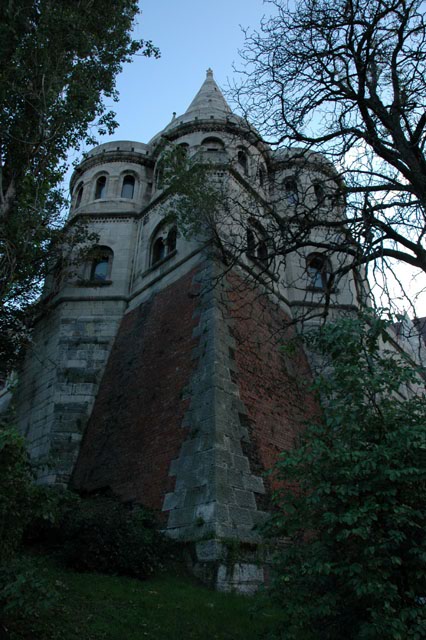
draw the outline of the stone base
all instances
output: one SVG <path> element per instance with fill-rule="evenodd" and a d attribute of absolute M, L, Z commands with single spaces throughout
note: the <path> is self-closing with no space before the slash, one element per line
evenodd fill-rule
<path fill-rule="evenodd" d="M 189 562 L 191 571 L 203 582 L 216 590 L 224 592 L 233 592 L 250 595 L 254 594 L 265 581 L 265 566 L 267 562 L 264 551 L 257 545 L 252 543 L 248 544 L 235 540 L 224 540 L 212 539 L 197 542 L 192 545 Z"/>

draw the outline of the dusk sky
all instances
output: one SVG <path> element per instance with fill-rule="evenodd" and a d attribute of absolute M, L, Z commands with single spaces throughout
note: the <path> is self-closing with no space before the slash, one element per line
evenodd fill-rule
<path fill-rule="evenodd" d="M 142 0 L 140 4 L 143 12 L 134 35 L 151 40 L 161 49 L 161 58 L 157 60 L 138 57 L 125 68 L 118 82 L 120 101 L 116 107 L 117 116 L 120 126 L 115 133 L 114 139 L 130 139 L 143 142 L 147 142 L 170 121 L 174 110 L 178 115 L 184 112 L 205 79 L 206 71 L 211 66 L 216 81 L 222 89 L 226 90 L 227 82 L 234 75 L 233 64 L 239 65 L 238 49 L 242 46 L 244 38 L 241 27 L 258 27 L 262 16 L 271 12 L 271 7 L 259 0 L 181 0 L 177 2 L 170 0 Z"/>

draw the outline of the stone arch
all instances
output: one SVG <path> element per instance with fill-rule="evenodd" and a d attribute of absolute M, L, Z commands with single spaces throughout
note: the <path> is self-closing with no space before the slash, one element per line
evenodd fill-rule
<path fill-rule="evenodd" d="M 109 176 L 108 172 L 105 171 L 97 174 L 94 178 L 94 186 L 93 199 L 98 200 L 106 198 L 108 187 L 108 180 Z"/>
<path fill-rule="evenodd" d="M 216 136 L 209 136 L 204 138 L 201 143 L 201 147 L 208 152 L 219 152 L 225 150 L 225 145 L 222 139 Z"/>
<path fill-rule="evenodd" d="M 324 291 L 328 289 L 332 270 L 330 260 L 326 254 L 317 252 L 313 252 L 306 257 L 306 271 L 308 279 L 308 288 L 320 291 Z"/>
<path fill-rule="evenodd" d="M 149 264 L 153 267 L 168 257 L 171 257 L 176 252 L 177 236 L 177 229 L 176 225 L 168 223 L 160 223 L 152 235 L 150 243 L 150 257 Z"/>
<path fill-rule="evenodd" d="M 105 245 L 96 245 L 90 249 L 87 255 L 86 267 L 85 271 L 86 279 L 94 283 L 105 283 L 111 281 L 112 268 L 114 253 L 110 247 Z"/>

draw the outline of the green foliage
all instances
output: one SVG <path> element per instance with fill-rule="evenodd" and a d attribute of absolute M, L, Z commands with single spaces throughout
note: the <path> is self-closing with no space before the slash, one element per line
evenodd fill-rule
<path fill-rule="evenodd" d="M 179 229 L 186 237 L 192 237 L 200 234 L 205 236 L 207 232 L 218 231 L 221 216 L 226 205 L 223 182 L 215 180 L 211 164 L 204 155 L 196 155 L 189 158 L 184 147 L 170 144 L 163 149 L 158 166 L 158 171 L 161 175 L 160 181 L 163 187 L 171 197 L 167 201 L 164 217 L 172 219 L 177 222 Z"/>
<path fill-rule="evenodd" d="M 32 476 L 23 440 L 16 432 L 14 428 L 4 423 L 0 423 L 0 566 L 12 558 L 21 542 L 23 533 L 32 516 L 32 503 L 33 497 Z"/>
<path fill-rule="evenodd" d="M 17 557 L 6 565 L 0 567 L 0 613 L 2 618 L 9 621 L 16 619 L 29 621 L 32 617 L 37 616 L 49 609 L 55 601 L 56 591 L 47 578 L 45 569 L 40 570 L 40 566 L 34 559 L 27 557 Z"/>
<path fill-rule="evenodd" d="M 66 170 L 66 158 L 70 149 L 79 149 L 81 142 L 94 143 L 93 131 L 112 133 L 116 125 L 114 114 L 107 106 L 107 100 L 117 100 L 116 76 L 135 53 L 158 56 L 158 52 L 151 43 L 132 39 L 132 25 L 139 12 L 137 0 L 106 0 L 101 3 L 89 0 L 14 0 L 2 3 L 2 19 L 0 25 L 0 57 L 2 61 L 0 74 L 0 275 L 1 328 L 0 354 L 10 367 L 20 339 L 26 328 L 22 309 L 32 302 L 44 277 L 60 253 L 64 238 L 59 228 L 65 199 L 59 186 Z"/>
<path fill-rule="evenodd" d="M 31 518 L 24 532 L 24 546 L 40 546 L 43 548 L 55 548 L 62 539 L 62 530 L 63 522 L 72 511 L 78 509 L 80 502 L 80 497 L 75 493 L 69 490 L 56 486 L 33 486 L 33 490 L 31 510 Z"/>
<path fill-rule="evenodd" d="M 406 392 L 411 387 L 425 388 L 419 374 L 404 357 L 387 348 L 386 322 L 372 317 L 337 321 L 307 338 L 308 346 L 323 358 L 325 365 L 324 374 L 318 376 L 314 386 L 322 402 L 323 418 L 308 427 L 294 449 L 283 452 L 277 466 L 277 474 L 282 484 L 275 496 L 277 511 L 270 524 L 270 531 L 274 536 L 287 537 L 288 543 L 278 557 L 273 592 L 283 608 L 286 619 L 284 638 L 304 640 L 323 638 L 329 640 L 345 637 L 358 640 L 423 638 L 426 634 L 426 613 L 424 602 L 426 589 L 426 397 Z"/>
<path fill-rule="evenodd" d="M 63 544 L 64 557 L 68 566 L 79 570 L 118 574 L 144 578 L 161 569 L 172 553 L 172 543 L 157 531 L 153 516 L 141 507 L 131 508 L 109 497 L 99 496 L 82 500 L 75 508 L 68 509 L 66 514 L 60 525 Z"/>
<path fill-rule="evenodd" d="M 59 566 L 48 557 L 38 557 L 39 571 L 58 592 L 55 606 L 29 620 L 21 621 L 17 619 L 4 621 L 12 640 L 165 640 L 259 640 L 267 637 L 266 633 L 277 625 L 281 618 L 280 611 L 258 596 L 250 598 L 228 593 L 218 593 L 199 584 L 182 569 L 177 575 L 162 574 L 144 581 L 129 578 L 90 573 L 77 573 Z"/>
<path fill-rule="evenodd" d="M 49 520 L 53 522 L 58 509 L 53 508 L 58 501 L 51 490 L 35 486 L 31 469 L 23 440 L 6 420 L 0 422 L 0 616 L 9 620 L 17 617 L 21 620 L 29 619 L 51 604 L 53 592 L 32 560 L 21 558 L 23 533 L 37 520 Z"/>

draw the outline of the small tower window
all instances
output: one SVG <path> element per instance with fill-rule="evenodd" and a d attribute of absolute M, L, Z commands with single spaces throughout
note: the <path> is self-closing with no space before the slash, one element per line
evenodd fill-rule
<path fill-rule="evenodd" d="M 264 240 L 261 240 L 258 245 L 257 252 L 257 256 L 258 260 L 262 262 L 266 266 L 268 262 L 268 251 L 266 243 Z"/>
<path fill-rule="evenodd" d="M 322 254 L 312 254 L 307 257 L 306 264 L 306 269 L 309 281 L 309 287 L 320 290 L 326 290 L 329 283 L 331 271 L 330 263 L 327 257 Z"/>
<path fill-rule="evenodd" d="M 176 249 L 177 234 L 177 230 L 175 226 L 167 228 L 162 227 L 155 235 L 152 242 L 151 259 L 151 265 L 154 265 L 173 253 Z"/>
<path fill-rule="evenodd" d="M 259 183 L 261 188 L 264 188 L 266 180 L 266 172 L 264 167 L 260 165 L 258 174 L 259 178 Z"/>
<path fill-rule="evenodd" d="M 82 201 L 83 193 L 83 184 L 80 184 L 77 190 L 77 194 L 75 204 L 75 208 L 81 207 L 80 206 Z"/>
<path fill-rule="evenodd" d="M 133 199 L 134 195 L 135 184 L 135 180 L 134 176 L 130 175 L 126 175 L 123 180 L 121 193 L 121 197 L 124 198 L 129 199 Z"/>
<path fill-rule="evenodd" d="M 325 199 L 325 192 L 323 187 L 320 183 L 316 182 L 315 184 L 314 182 L 314 188 L 315 198 L 318 205 L 322 205 L 324 203 Z"/>
<path fill-rule="evenodd" d="M 296 205 L 299 201 L 297 184 L 295 180 L 291 178 L 286 180 L 284 184 L 287 204 L 292 205 Z"/>
<path fill-rule="evenodd" d="M 220 138 L 214 137 L 207 137 L 202 141 L 201 146 L 208 152 L 216 152 L 223 151 L 224 147 L 224 143 L 223 142 Z"/>
<path fill-rule="evenodd" d="M 162 165 L 158 164 L 156 168 L 155 175 L 155 183 L 156 189 L 162 189 L 164 185 L 164 170 Z"/>
<path fill-rule="evenodd" d="M 252 230 L 251 229 L 247 229 L 247 251 L 248 255 L 253 257 L 255 254 L 256 243 L 255 236 Z"/>
<path fill-rule="evenodd" d="M 250 228 L 247 229 L 246 234 L 247 248 L 246 252 L 248 257 L 262 262 L 265 267 L 269 259 L 267 243 L 264 234 L 263 230 L 256 225 L 256 229 Z"/>
<path fill-rule="evenodd" d="M 103 281 L 107 279 L 109 263 L 109 259 L 105 256 L 106 257 L 100 257 L 94 260 L 92 264 L 91 276 L 90 280 L 101 280 Z"/>
<path fill-rule="evenodd" d="M 89 257 L 89 280 L 95 282 L 105 282 L 110 280 L 112 267 L 113 256 L 113 252 L 109 247 L 103 246 L 94 247 L 90 252 Z"/>
<path fill-rule="evenodd" d="M 167 236 L 167 254 L 169 254 L 176 250 L 177 231 L 175 226 L 169 232 Z"/>
<path fill-rule="evenodd" d="M 166 253 L 166 247 L 164 243 L 164 241 L 162 237 L 158 237 L 155 241 L 153 245 L 152 256 L 152 264 L 155 264 L 160 261 L 165 257 Z"/>
<path fill-rule="evenodd" d="M 239 149 L 237 158 L 238 164 L 240 168 L 246 176 L 247 174 L 248 176 L 248 159 L 247 155 L 244 150 L 240 150 Z"/>
<path fill-rule="evenodd" d="M 101 199 L 105 197 L 106 193 L 106 183 L 107 181 L 106 176 L 101 176 L 97 179 L 96 183 L 95 194 L 95 200 Z"/>

